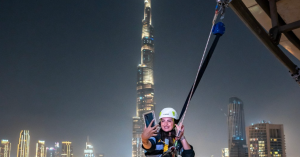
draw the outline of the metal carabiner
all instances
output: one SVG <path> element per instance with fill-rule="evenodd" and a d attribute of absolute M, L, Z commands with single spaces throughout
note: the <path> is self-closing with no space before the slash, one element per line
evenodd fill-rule
<path fill-rule="evenodd" d="M 227 7 L 228 9 L 229 3 L 233 0 L 216 0 L 217 4 L 217 5 L 219 8 L 219 10 L 218 10 L 220 14 L 221 15 L 220 20 L 223 20 L 225 16 L 225 11 Z"/>

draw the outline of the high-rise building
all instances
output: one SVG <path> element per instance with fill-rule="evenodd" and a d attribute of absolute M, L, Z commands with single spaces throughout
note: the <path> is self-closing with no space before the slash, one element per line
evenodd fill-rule
<path fill-rule="evenodd" d="M 60 151 L 59 146 L 59 142 L 55 142 L 55 148 L 54 146 L 55 151 L 55 155 L 53 156 L 57 157 L 60 157 L 60 153 L 59 149 Z"/>
<path fill-rule="evenodd" d="M 61 157 L 73 157 L 73 151 L 72 142 L 67 141 L 63 141 L 62 144 L 62 146 Z"/>
<path fill-rule="evenodd" d="M 11 143 L 7 140 L 3 139 L 1 140 L 0 151 L 0 157 L 10 157 L 11 151 Z"/>
<path fill-rule="evenodd" d="M 261 121 L 263 122 L 246 127 L 247 142 L 248 146 L 249 157 L 262 157 L 260 156 L 269 157 L 286 157 L 286 153 L 285 138 L 283 126 L 282 124 L 270 124 L 270 122 L 269 122 Z"/>
<path fill-rule="evenodd" d="M 34 157 L 46 157 L 45 154 L 46 156 L 46 152 L 45 141 L 43 141 L 39 140 L 37 144 L 36 142 L 36 156 Z"/>
<path fill-rule="evenodd" d="M 87 137 L 86 148 L 85 150 L 84 148 L 84 157 L 94 157 L 94 150 L 93 146 L 91 142 L 89 142 L 89 137 Z"/>
<path fill-rule="evenodd" d="M 19 140 L 18 148 L 17 153 L 17 157 L 29 157 L 30 143 L 30 139 L 29 130 L 21 130 Z"/>
<path fill-rule="evenodd" d="M 55 157 L 55 148 L 53 147 L 46 147 L 46 156 L 44 157 Z"/>
<path fill-rule="evenodd" d="M 223 148 L 222 151 L 222 157 L 229 157 L 229 155 L 228 148 Z"/>
<path fill-rule="evenodd" d="M 239 98 L 235 97 L 231 97 L 229 100 L 228 111 L 228 134 L 229 132 L 228 144 L 229 156 L 232 157 L 244 157 L 248 155 L 247 152 L 246 140 L 245 131 L 245 123 L 244 114 L 243 103 Z"/>
<path fill-rule="evenodd" d="M 246 144 L 246 140 L 232 140 L 230 152 L 229 150 L 229 156 L 232 157 L 248 157 L 248 148 Z"/>
<path fill-rule="evenodd" d="M 144 152 L 142 148 L 141 134 L 144 127 L 143 117 L 142 116 L 144 112 L 150 111 L 155 109 L 154 94 L 154 85 L 153 70 L 154 48 L 154 29 L 152 25 L 151 1 L 151 0 L 144 0 L 144 18 L 142 21 L 141 49 L 141 64 L 138 65 L 137 70 L 137 98 L 136 111 L 136 115 L 133 119 L 133 127 L 132 150 L 132 157 L 144 157 Z"/>

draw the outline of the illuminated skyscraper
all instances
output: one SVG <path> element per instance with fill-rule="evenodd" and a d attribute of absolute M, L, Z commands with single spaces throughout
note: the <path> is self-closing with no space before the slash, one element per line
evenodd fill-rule
<path fill-rule="evenodd" d="M 46 157 L 55 157 L 55 148 L 53 147 L 46 147 Z"/>
<path fill-rule="evenodd" d="M 60 151 L 59 146 L 59 142 L 55 142 L 55 148 L 54 146 L 55 152 L 55 157 L 60 157 L 60 153 L 59 149 Z"/>
<path fill-rule="evenodd" d="M 63 141 L 62 144 L 62 146 L 61 157 L 73 157 L 73 151 L 72 142 L 67 141 Z"/>
<path fill-rule="evenodd" d="M 21 130 L 20 135 L 18 147 L 17 153 L 17 157 L 29 157 L 30 143 L 30 139 L 29 130 Z"/>
<path fill-rule="evenodd" d="M 86 148 L 85 150 L 84 148 L 84 157 L 94 157 L 94 149 L 92 143 L 89 142 L 89 137 L 87 137 Z"/>
<path fill-rule="evenodd" d="M 37 144 L 36 142 L 36 157 L 46 157 L 45 154 L 46 156 L 46 152 L 45 141 L 43 141 L 39 140 Z"/>
<path fill-rule="evenodd" d="M 248 147 L 249 157 L 259 157 L 263 156 L 268 157 L 286 157 L 285 142 L 285 138 L 283 126 L 282 124 L 271 124 L 268 122 L 262 121 L 261 123 L 257 124 L 253 124 L 252 126 L 248 126 L 246 129 L 247 137 L 247 143 Z"/>
<path fill-rule="evenodd" d="M 5 139 L 1 140 L 0 151 L 0 157 L 10 157 L 11 149 L 11 143 L 7 140 L 3 140 Z"/>
<path fill-rule="evenodd" d="M 229 156 L 232 157 L 244 157 L 248 155 L 247 152 L 246 140 L 245 131 L 245 123 L 244 114 L 243 103 L 240 99 L 236 97 L 233 97 L 229 99 L 228 112 L 228 131 L 229 135 L 228 144 Z"/>
<path fill-rule="evenodd" d="M 229 157 L 229 155 L 228 148 L 223 148 L 222 151 L 222 157 Z"/>
<path fill-rule="evenodd" d="M 151 1 L 152 0 L 144 0 L 144 18 L 142 21 L 142 31 L 141 42 L 142 40 L 141 47 L 141 64 L 138 65 L 137 70 L 137 98 L 136 111 L 136 115 L 133 119 L 133 127 L 132 150 L 132 157 L 144 157 L 144 152 L 142 149 L 141 133 L 144 126 L 142 117 L 143 113 L 148 112 L 146 111 L 154 110 L 154 85 L 153 70 L 154 48 L 154 29 L 152 25 Z"/>

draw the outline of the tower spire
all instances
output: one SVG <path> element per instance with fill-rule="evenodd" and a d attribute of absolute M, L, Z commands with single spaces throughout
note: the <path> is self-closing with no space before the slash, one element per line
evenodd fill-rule
<path fill-rule="evenodd" d="M 144 0 L 144 21 L 148 22 L 151 26 L 152 19 L 151 8 L 151 0 Z"/>

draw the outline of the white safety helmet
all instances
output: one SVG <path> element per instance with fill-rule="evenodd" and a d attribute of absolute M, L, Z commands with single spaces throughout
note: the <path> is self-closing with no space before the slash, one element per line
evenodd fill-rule
<path fill-rule="evenodd" d="M 179 117 L 178 116 L 177 112 L 172 108 L 165 108 L 160 112 L 159 117 L 159 119 L 166 117 L 170 117 L 176 119 L 177 121 Z"/>

